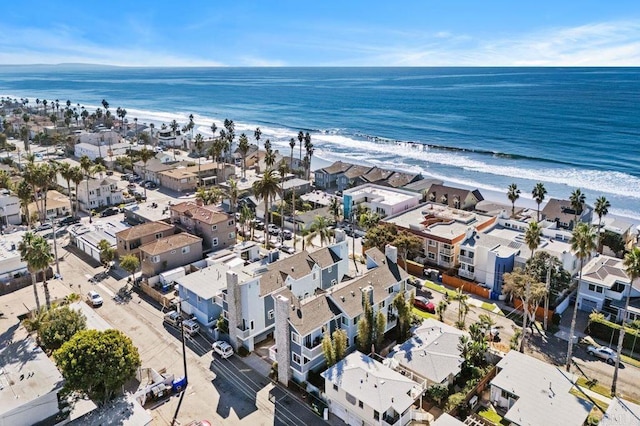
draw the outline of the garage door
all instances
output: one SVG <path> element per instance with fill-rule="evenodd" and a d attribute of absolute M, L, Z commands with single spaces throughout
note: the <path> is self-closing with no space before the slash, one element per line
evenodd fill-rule
<path fill-rule="evenodd" d="M 591 312 L 595 310 L 597 310 L 597 302 L 592 300 L 583 298 L 581 301 L 581 304 L 580 309 L 583 311 Z"/>
<path fill-rule="evenodd" d="M 345 409 L 342 405 L 339 404 L 335 402 L 331 404 L 331 412 L 336 416 L 342 420 L 346 422 L 347 418 L 347 413 Z"/>

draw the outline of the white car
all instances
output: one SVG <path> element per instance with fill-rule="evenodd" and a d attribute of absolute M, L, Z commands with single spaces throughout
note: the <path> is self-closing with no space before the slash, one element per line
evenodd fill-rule
<path fill-rule="evenodd" d="M 97 292 L 92 290 L 88 292 L 88 301 L 93 307 L 97 307 L 102 306 L 103 302 L 102 298 Z"/>
<path fill-rule="evenodd" d="M 293 254 L 295 253 L 295 249 L 291 246 L 283 245 L 280 248 L 280 250 L 288 254 Z"/>
<path fill-rule="evenodd" d="M 586 349 L 589 355 L 598 357 L 605 360 L 609 364 L 614 364 L 617 358 L 617 353 L 612 349 L 605 346 L 595 346 L 591 345 Z"/>
<path fill-rule="evenodd" d="M 225 359 L 230 357 L 232 356 L 234 352 L 232 346 L 228 343 L 224 341 L 217 341 L 212 344 L 212 348 L 214 352 L 218 354 L 221 358 Z"/>

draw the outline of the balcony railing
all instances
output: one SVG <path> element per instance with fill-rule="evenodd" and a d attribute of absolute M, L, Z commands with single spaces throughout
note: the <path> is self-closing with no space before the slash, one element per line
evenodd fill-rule
<path fill-rule="evenodd" d="M 464 269 L 459 269 L 458 271 L 458 275 L 465 278 L 473 280 L 475 277 L 474 273 L 472 272 L 470 272 Z"/>
<path fill-rule="evenodd" d="M 449 256 L 453 254 L 453 250 L 452 249 L 442 248 L 442 246 L 439 250 L 439 253 L 442 254 L 447 255 Z"/>
<path fill-rule="evenodd" d="M 307 357 L 311 360 L 321 355 L 322 353 L 322 344 L 320 344 L 312 348 L 307 348 L 304 344 L 302 347 L 302 354 Z"/>
<path fill-rule="evenodd" d="M 240 339 L 245 339 L 249 337 L 251 333 L 251 329 L 247 328 L 248 329 L 243 330 L 239 327 L 238 326 L 236 333 L 237 337 L 242 338 Z"/>
<path fill-rule="evenodd" d="M 382 419 L 385 424 L 392 426 L 396 425 L 400 419 L 400 415 L 397 413 L 393 416 L 391 416 L 385 413 Z"/>
<path fill-rule="evenodd" d="M 474 263 L 474 259 L 470 257 L 461 255 L 459 256 L 459 260 L 461 263 L 465 263 L 473 265 Z"/>

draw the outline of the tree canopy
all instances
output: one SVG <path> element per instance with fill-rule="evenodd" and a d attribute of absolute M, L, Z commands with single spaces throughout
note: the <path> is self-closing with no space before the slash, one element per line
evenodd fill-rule
<path fill-rule="evenodd" d="M 135 374 L 136 370 L 141 364 L 137 348 L 132 344 L 131 339 L 118 330 L 110 329 L 105 331 L 89 330 L 84 330 L 77 333 L 59 349 L 54 352 L 54 358 L 63 375 L 69 388 L 86 393 L 95 403 L 101 406 L 108 402 L 123 385 Z"/>
<path fill-rule="evenodd" d="M 86 329 L 86 318 L 82 313 L 72 309 L 67 306 L 55 307 L 44 310 L 33 320 L 28 320 L 31 329 L 37 332 L 40 344 L 46 351 L 53 351 L 59 349 L 64 343 L 69 341 L 77 332 Z"/>

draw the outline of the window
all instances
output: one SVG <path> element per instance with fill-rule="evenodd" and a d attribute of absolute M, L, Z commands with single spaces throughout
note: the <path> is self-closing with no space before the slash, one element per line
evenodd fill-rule
<path fill-rule="evenodd" d="M 348 318 L 346 316 L 342 316 L 341 319 L 342 324 L 344 325 L 348 325 Z"/>
<path fill-rule="evenodd" d="M 272 309 L 273 310 L 269 310 L 267 315 L 268 317 L 268 319 L 274 319 L 274 310 Z"/>
<path fill-rule="evenodd" d="M 310 359 L 305 356 L 303 356 L 303 365 L 304 365 L 310 362 Z"/>
<path fill-rule="evenodd" d="M 292 352 L 292 354 L 293 362 L 298 365 L 301 365 L 301 361 L 300 356 L 296 353 Z"/>
<path fill-rule="evenodd" d="M 234 220 L 229 220 L 228 222 L 228 226 L 233 226 L 234 224 Z"/>
<path fill-rule="evenodd" d="M 374 420 L 379 421 L 380 419 L 380 413 L 378 411 L 374 410 L 374 416 L 373 414 Z"/>
<path fill-rule="evenodd" d="M 391 285 L 388 289 L 388 294 L 392 294 L 394 291 L 394 287 L 392 286 Z"/>
<path fill-rule="evenodd" d="M 155 238 L 158 239 L 162 238 L 162 233 L 157 233 L 156 235 L 155 233 Z"/>
<path fill-rule="evenodd" d="M 252 319 L 250 322 L 250 329 L 253 330 L 254 328 L 254 322 Z"/>
<path fill-rule="evenodd" d="M 317 278 L 317 276 L 315 272 L 313 274 L 313 280 L 316 280 Z"/>
<path fill-rule="evenodd" d="M 467 253 L 465 249 L 461 249 L 460 251 L 460 255 L 463 256 L 467 256 Z"/>
<path fill-rule="evenodd" d="M 333 384 L 333 390 L 337 392 L 338 390 L 338 386 L 335 384 Z"/>
<path fill-rule="evenodd" d="M 293 332 L 291 334 L 291 339 L 294 343 L 299 344 L 300 344 L 300 337 L 297 333 Z"/>
<path fill-rule="evenodd" d="M 380 304 L 379 308 L 382 309 L 385 307 L 385 300 L 384 300 L 380 302 Z"/>
<path fill-rule="evenodd" d="M 187 247 L 183 247 L 181 251 L 182 251 L 182 254 L 186 254 L 190 252 L 190 248 L 188 245 Z"/>
<path fill-rule="evenodd" d="M 433 240 L 428 240 L 428 246 L 434 247 L 436 246 L 436 242 Z"/>
<path fill-rule="evenodd" d="M 358 400 L 358 404 L 359 408 L 363 409 L 363 402 L 360 400 Z"/>
<path fill-rule="evenodd" d="M 229 239 L 233 239 L 235 238 L 235 234 L 236 233 L 233 232 L 229 233 L 228 237 Z"/>
<path fill-rule="evenodd" d="M 216 231 L 217 229 L 217 225 L 212 225 L 211 229 L 213 230 L 211 231 Z"/>
<path fill-rule="evenodd" d="M 218 238 L 213 238 L 212 241 L 212 246 L 215 247 L 218 245 Z"/>
<path fill-rule="evenodd" d="M 160 261 L 160 257 L 158 256 L 152 256 L 151 258 L 151 262 L 154 263 L 159 263 Z"/>
<path fill-rule="evenodd" d="M 602 294 L 603 292 L 603 288 L 600 286 L 595 285 L 593 284 L 589 284 L 588 289 L 589 287 L 589 291 L 590 291 Z"/>
<path fill-rule="evenodd" d="M 332 266 L 328 267 L 328 272 L 331 273 L 332 271 Z"/>
<path fill-rule="evenodd" d="M 333 279 L 332 281 L 331 279 L 331 286 L 333 286 L 337 285 L 337 280 Z"/>
<path fill-rule="evenodd" d="M 428 253 L 428 258 L 431 260 L 435 260 L 435 254 L 431 252 Z"/>

